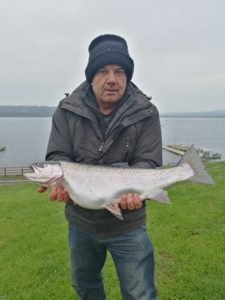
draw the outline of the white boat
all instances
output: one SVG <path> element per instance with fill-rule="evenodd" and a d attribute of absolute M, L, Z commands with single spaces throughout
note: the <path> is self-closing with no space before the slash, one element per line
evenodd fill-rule
<path fill-rule="evenodd" d="M 214 152 L 211 150 L 207 148 L 203 149 L 197 149 L 199 153 L 199 156 L 200 154 L 203 158 L 208 159 L 221 159 L 221 154 L 216 152 Z"/>

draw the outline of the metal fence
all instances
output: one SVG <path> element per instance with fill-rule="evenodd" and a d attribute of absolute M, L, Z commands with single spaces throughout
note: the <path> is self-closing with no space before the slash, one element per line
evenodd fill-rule
<path fill-rule="evenodd" d="M 23 176 L 24 173 L 28 173 L 32 171 L 31 170 L 29 167 L 0 167 L 0 176 Z"/>

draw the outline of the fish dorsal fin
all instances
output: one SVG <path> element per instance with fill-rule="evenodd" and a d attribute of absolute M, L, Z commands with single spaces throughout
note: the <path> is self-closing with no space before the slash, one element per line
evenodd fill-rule
<path fill-rule="evenodd" d="M 123 220 L 123 216 L 122 215 L 121 210 L 118 204 L 116 203 L 111 202 L 111 203 L 106 204 L 104 207 L 111 213 L 116 217 L 121 220 Z"/>
<path fill-rule="evenodd" d="M 168 196 L 168 195 L 167 191 L 161 190 L 163 189 L 157 188 L 159 189 L 150 190 L 141 195 L 141 198 L 142 200 L 149 199 L 161 202 L 161 203 L 170 204 L 171 202 Z"/>

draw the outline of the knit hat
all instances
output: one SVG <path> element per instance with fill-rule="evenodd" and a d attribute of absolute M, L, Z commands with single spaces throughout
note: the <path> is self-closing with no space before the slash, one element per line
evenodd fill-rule
<path fill-rule="evenodd" d="M 106 34 L 97 37 L 91 42 L 88 49 L 89 51 L 89 59 L 88 64 L 85 70 L 85 73 L 87 81 L 90 82 L 92 81 L 93 77 L 98 70 L 106 65 L 115 64 L 121 66 L 124 70 L 127 76 L 127 80 L 130 81 L 132 77 L 134 68 L 134 63 L 131 57 L 129 56 L 128 47 L 125 39 L 119 36 L 111 34 Z"/>

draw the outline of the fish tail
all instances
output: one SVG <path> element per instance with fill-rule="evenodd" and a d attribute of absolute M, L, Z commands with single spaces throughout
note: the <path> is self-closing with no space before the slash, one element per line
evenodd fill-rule
<path fill-rule="evenodd" d="M 194 172 L 194 176 L 193 176 L 188 180 L 195 182 L 207 184 L 214 184 L 215 182 L 205 169 L 204 165 L 196 150 L 193 145 L 186 151 L 186 152 L 178 164 L 187 163 L 190 165 Z"/>

